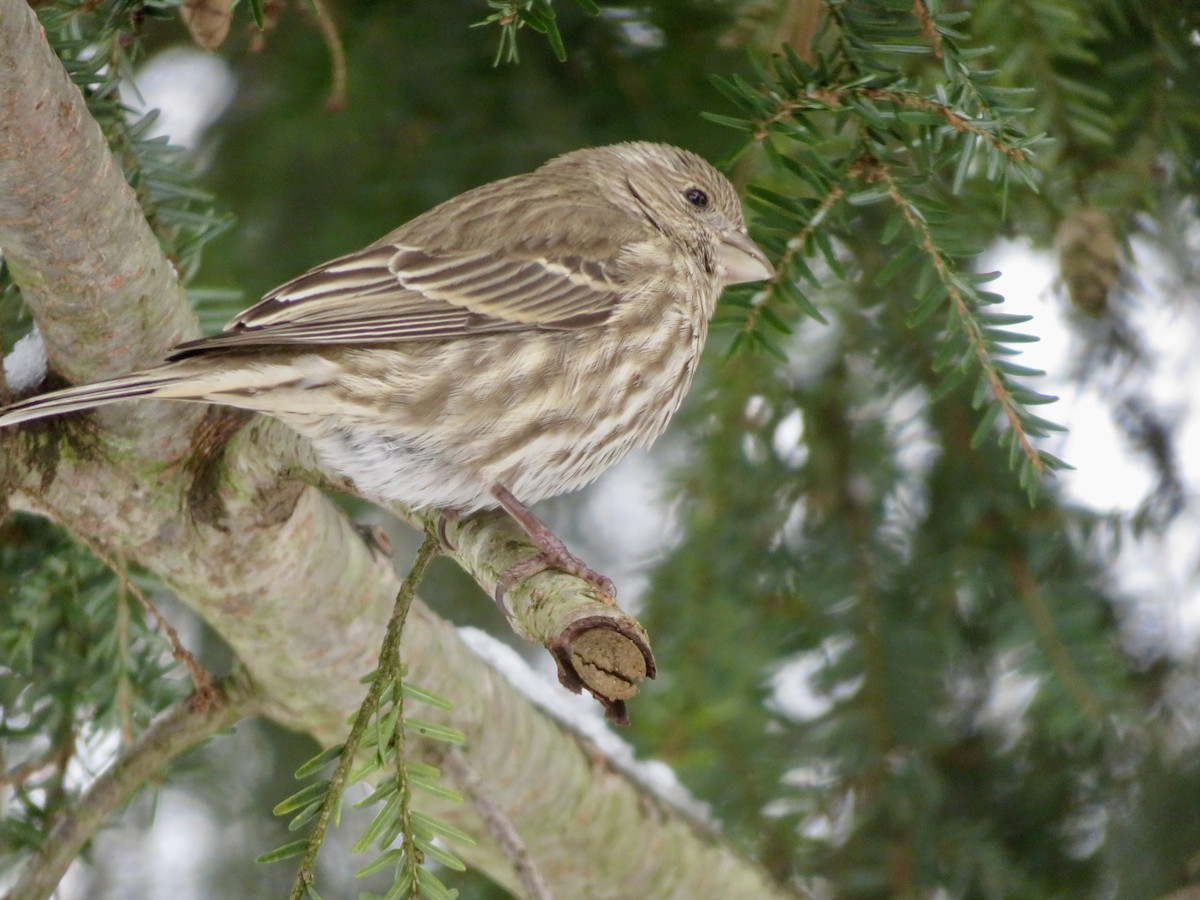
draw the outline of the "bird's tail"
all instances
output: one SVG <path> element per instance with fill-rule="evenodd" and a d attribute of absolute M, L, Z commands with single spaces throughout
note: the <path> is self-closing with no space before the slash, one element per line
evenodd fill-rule
<path fill-rule="evenodd" d="M 122 400 L 153 395 L 168 386 L 179 382 L 180 374 L 174 366 L 168 365 L 160 368 L 141 371 L 107 380 L 69 388 L 24 399 L 0 410 L 0 427 L 14 425 L 32 420 L 78 411 Z"/>

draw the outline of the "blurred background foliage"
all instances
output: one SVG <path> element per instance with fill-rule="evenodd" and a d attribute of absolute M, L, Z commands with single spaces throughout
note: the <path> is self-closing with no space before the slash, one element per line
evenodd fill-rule
<path fill-rule="evenodd" d="M 1122 572 L 1128 544 L 1165 539 L 1196 546 L 1195 502 L 1176 439 L 1184 421 L 1144 389 L 1164 335 L 1143 329 L 1137 310 L 1153 300 L 1194 324 L 1200 124 L 1200 10 L 1189 0 L 985 0 L 937 3 L 905 0 L 668 0 L 642 5 L 556 3 L 565 62 L 533 27 L 515 32 L 520 64 L 492 65 L 503 33 L 490 14 L 544 15 L 549 3 L 344 0 L 328 8 L 345 54 L 345 96 L 330 110 L 332 53 L 306 4 L 258 3 L 265 31 L 240 7 L 219 54 L 236 87 L 229 107 L 182 155 L 121 114 L 115 88 L 141 61 L 191 41 L 172 2 L 43 0 L 38 13 L 107 132 L 171 254 L 190 277 L 208 331 L 271 286 L 323 260 L 366 244 L 442 199 L 577 147 L 630 139 L 667 140 L 728 163 L 783 277 L 727 296 L 698 382 L 671 432 L 649 457 L 650 489 L 625 490 L 626 466 L 587 494 L 544 505 L 585 556 L 609 565 L 650 631 L 661 675 L 633 705 L 628 740 L 674 767 L 739 847 L 803 893 L 821 897 L 1159 897 L 1200 879 L 1200 724 L 1195 644 L 1139 634 L 1131 624 L 1179 598 L 1129 593 Z M 44 524 L 10 516 L 0 550 L 0 736 L 7 742 L 4 839 L 15 862 L 105 754 L 85 747 L 140 727 L 179 692 L 161 677 L 167 654 L 98 563 Z M 282 841 L 269 812 L 310 745 L 256 722 L 186 758 L 159 793 L 167 820 L 152 827 L 143 797 L 72 884 L 77 896 L 263 896 L 281 893 L 291 874 L 252 866 L 253 855 Z M 1057 412 L 1011 355 L 1021 342 L 995 308 L 978 256 L 1007 239 L 1058 255 L 1055 299 L 1070 326 L 1071 360 L 1059 383 L 1106 385 L 1107 414 L 1151 481 L 1137 508 L 1118 513 L 1080 501 L 1043 473 L 1055 459 L 1024 452 L 1023 432 L 1045 451 Z M 445 615 L 507 635 L 490 602 L 444 561 L 422 592 Z M 666 524 L 631 555 L 596 508 Z M 218 670 L 228 662 L 199 622 L 184 637 Z M 0 311 L 6 350 L 26 326 L 10 290 Z M 142 829 L 198 828 L 197 852 Z M 471 875 L 451 880 L 467 898 L 503 895 Z M 351 891 L 350 864 L 325 873 Z"/>

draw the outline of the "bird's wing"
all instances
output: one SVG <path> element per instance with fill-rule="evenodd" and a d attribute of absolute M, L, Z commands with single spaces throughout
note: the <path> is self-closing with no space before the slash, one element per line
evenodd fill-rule
<path fill-rule="evenodd" d="M 175 359 L 221 348 L 299 344 L 316 345 L 382 343 L 411 340 L 443 339 L 515 330 L 583 328 L 604 322 L 616 308 L 622 295 L 620 280 L 605 262 L 583 256 L 529 253 L 521 255 L 482 252 L 432 252 L 401 243 L 381 243 L 325 263 L 267 293 L 261 301 L 235 318 L 222 334 L 178 345 L 171 358 Z"/>

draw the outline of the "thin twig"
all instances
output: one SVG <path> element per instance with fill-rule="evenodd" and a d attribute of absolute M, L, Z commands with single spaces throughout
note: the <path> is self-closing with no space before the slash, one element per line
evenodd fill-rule
<path fill-rule="evenodd" d="M 927 0 L 914 0 L 913 7 L 913 13 L 920 24 L 923 36 L 929 41 L 934 58 L 940 61 L 942 57 L 942 38 L 928 7 Z"/>
<path fill-rule="evenodd" d="M 94 542 L 85 536 L 77 533 L 73 536 L 82 543 L 120 579 L 122 588 L 132 594 L 157 624 L 169 641 L 174 659 L 186 667 L 193 682 L 195 693 L 193 702 L 203 703 L 207 691 L 212 689 L 213 677 L 184 646 L 176 630 L 158 610 L 141 589 L 132 581 L 126 568 L 120 561 L 113 558 Z"/>
<path fill-rule="evenodd" d="M 229 682 L 212 686 L 208 703 L 198 707 L 190 702 L 179 703 L 155 720 L 146 730 L 84 793 L 78 802 L 60 816 L 37 852 L 27 864 L 15 886 L 4 900 L 43 900 L 51 895 L 66 871 L 96 832 L 138 789 L 180 755 L 225 728 L 250 711 L 251 695 L 240 683 Z"/>
<path fill-rule="evenodd" d="M 757 124 L 756 136 L 761 140 L 766 139 L 770 125 L 787 120 L 798 110 L 826 109 L 832 112 L 850 108 L 849 100 L 865 99 L 935 114 L 944 119 L 955 131 L 972 135 L 988 143 L 996 150 L 1016 162 L 1029 162 L 1029 153 L 1026 149 L 1009 144 L 998 134 L 965 117 L 950 107 L 915 93 L 883 88 L 856 87 L 852 88 L 819 88 L 809 92 L 801 99 L 781 102 L 777 111 Z"/>
<path fill-rule="evenodd" d="M 59 746 L 55 745 L 48 748 L 45 752 L 12 767 L 0 773 L 0 786 L 15 785 L 21 785 L 37 775 L 43 770 L 55 765 L 59 752 Z M 0 753 L 4 748 L 0 746 Z"/>
<path fill-rule="evenodd" d="M 451 747 L 442 759 L 442 763 L 454 783 L 463 790 L 483 821 L 487 830 L 515 871 L 523 887 L 526 900 L 554 900 L 542 874 L 510 817 L 502 808 L 495 795 L 459 748 Z"/>
<path fill-rule="evenodd" d="M 1017 593 L 1033 624 L 1035 632 L 1045 651 L 1053 668 L 1069 694 L 1073 697 L 1087 717 L 1095 722 L 1102 721 L 1104 712 L 1103 705 L 1075 663 L 1067 646 L 1063 640 L 1050 609 L 1026 558 L 1013 552 L 1005 560 L 1006 567 Z"/>
<path fill-rule="evenodd" d="M 399 806 L 404 864 L 410 873 L 409 896 L 414 899 L 420 896 L 420 875 L 422 852 L 416 845 L 411 818 L 411 793 L 406 762 L 406 741 L 402 677 L 403 665 L 400 653 L 400 639 L 417 587 L 427 567 L 440 552 L 444 544 L 433 531 L 427 533 L 410 573 L 400 588 L 384 642 L 377 679 L 384 684 L 393 684 L 394 723 L 393 730 L 393 748 Z"/>
<path fill-rule="evenodd" d="M 133 742 L 134 738 L 132 715 L 131 681 L 127 663 L 130 657 L 130 619 L 128 597 L 128 580 L 122 578 L 116 605 L 119 671 L 117 686 L 117 705 L 119 713 L 122 742 L 127 745 Z"/>
<path fill-rule="evenodd" d="M 399 648 L 403 625 L 417 589 L 430 563 L 439 555 L 442 545 L 436 535 L 428 533 L 407 576 L 400 586 L 392 616 L 388 623 L 380 651 L 379 664 L 367 694 L 356 715 L 316 817 L 290 893 L 290 900 L 303 900 L 314 881 L 315 864 L 329 824 L 340 803 L 350 771 L 366 731 L 379 705 L 381 696 L 388 687 L 394 687 L 400 670 Z M 408 851 L 411 829 L 405 821 L 405 850 Z M 402 756 L 403 740 L 396 748 L 397 757 Z M 407 821 L 408 810 L 401 810 Z M 400 692 L 397 688 L 394 692 L 398 699 Z"/>
<path fill-rule="evenodd" d="M 345 106 L 347 86 L 347 66 L 345 49 L 331 11 L 325 0 L 310 0 L 313 12 L 313 16 L 330 55 L 331 71 L 331 87 L 326 103 L 326 109 L 332 112 L 341 111 Z"/>
<path fill-rule="evenodd" d="M 844 195 L 844 187 L 835 184 L 822 200 L 817 209 L 800 231 L 788 241 L 788 247 L 782 257 L 777 261 L 775 274 L 763 284 L 768 298 L 774 289 L 787 276 L 787 271 L 793 259 L 804 254 L 807 243 L 814 231 L 824 220 L 830 211 Z M 741 328 L 742 333 L 747 334 L 753 332 L 766 304 L 766 300 L 752 308 Z"/>
<path fill-rule="evenodd" d="M 954 279 L 944 256 L 938 247 L 923 217 L 913 208 L 886 166 L 876 162 L 872 165 L 870 175 L 884 182 L 893 201 L 900 210 L 911 229 L 920 236 L 923 250 L 931 262 L 963 325 L 964 333 L 980 364 L 994 398 L 1003 411 L 1023 453 L 1036 473 L 1042 475 L 1046 470 L 1046 463 L 1033 445 L 1020 419 L 1016 403 L 1000 372 L 995 365 L 988 352 L 987 342 L 966 298 Z"/>
<path fill-rule="evenodd" d="M 12 400 L 12 394 L 8 384 L 7 378 L 4 366 L 5 357 L 2 340 L 0 342 L 0 407 L 5 406 Z M 2 288 L 0 288 L 0 293 L 2 293 Z"/>

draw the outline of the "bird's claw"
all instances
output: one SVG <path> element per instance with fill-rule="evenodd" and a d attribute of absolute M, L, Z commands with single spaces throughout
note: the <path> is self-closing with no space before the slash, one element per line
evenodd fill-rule
<path fill-rule="evenodd" d="M 505 571 L 498 580 L 495 589 L 495 602 L 504 610 L 504 596 L 512 585 L 549 569 L 555 569 L 587 581 L 597 591 L 599 601 L 612 605 L 616 604 L 616 589 L 612 580 L 590 568 L 583 561 L 562 547 L 542 551 L 522 562 L 515 564 Z"/>
<path fill-rule="evenodd" d="M 460 516 L 458 510 L 454 509 L 443 509 L 439 513 L 436 529 L 438 538 L 446 549 L 453 551 L 456 549 L 450 541 L 447 535 L 447 528 L 449 524 L 457 522 Z"/>

